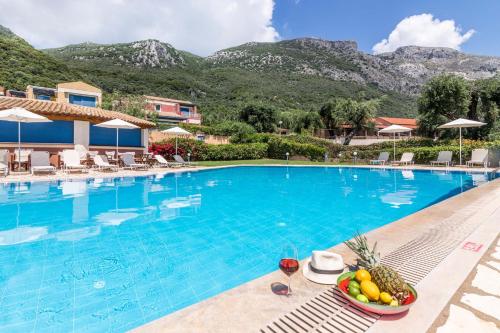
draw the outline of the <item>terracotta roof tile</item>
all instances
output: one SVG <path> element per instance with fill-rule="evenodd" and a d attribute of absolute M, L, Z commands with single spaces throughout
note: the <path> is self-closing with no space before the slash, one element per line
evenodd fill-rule
<path fill-rule="evenodd" d="M 155 127 L 154 123 L 116 111 L 112 111 L 99 108 L 81 106 L 72 104 L 40 100 L 9 97 L 0 97 L 0 110 L 16 107 L 22 107 L 32 112 L 43 115 L 64 116 L 68 116 L 73 117 L 77 120 L 87 120 L 97 122 L 111 120 L 117 118 L 134 124 L 143 128 L 148 128 Z"/>
<path fill-rule="evenodd" d="M 147 96 L 143 96 L 148 100 L 155 101 L 153 100 L 168 102 L 182 104 L 188 105 L 192 105 L 194 106 L 195 104 L 189 101 L 179 100 L 169 98 L 152 96 L 145 95 Z"/>

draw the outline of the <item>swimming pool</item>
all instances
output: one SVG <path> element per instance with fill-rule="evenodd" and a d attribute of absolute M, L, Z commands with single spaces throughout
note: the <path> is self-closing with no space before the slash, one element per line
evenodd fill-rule
<path fill-rule="evenodd" d="M 234 167 L 204 171 L 131 178 L 22 183 L 0 186 L 0 332 L 121 332 L 138 326 L 275 270 L 281 248 L 289 240 L 298 247 L 300 259 L 308 256 L 311 250 L 328 248 L 349 238 L 358 230 L 365 232 L 391 222 L 488 180 L 489 174 L 478 174 L 380 169 L 299 167 Z"/>

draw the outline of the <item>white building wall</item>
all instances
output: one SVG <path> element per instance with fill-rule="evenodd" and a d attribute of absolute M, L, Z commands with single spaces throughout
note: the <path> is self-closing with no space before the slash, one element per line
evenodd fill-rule
<path fill-rule="evenodd" d="M 75 120 L 74 123 L 74 144 L 80 144 L 87 148 L 88 149 L 89 148 L 90 128 L 90 123 L 87 121 L 81 121 Z"/>

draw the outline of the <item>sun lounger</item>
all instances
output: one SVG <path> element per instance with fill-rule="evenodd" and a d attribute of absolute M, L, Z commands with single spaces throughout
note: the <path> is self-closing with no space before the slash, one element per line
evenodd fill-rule
<path fill-rule="evenodd" d="M 7 150 L 0 150 L 0 173 L 4 175 L 5 176 L 7 176 L 9 172 L 9 151 Z"/>
<path fill-rule="evenodd" d="M 121 154 L 120 157 L 122 162 L 124 166 L 124 168 L 137 170 L 140 169 L 147 169 L 148 167 L 146 164 L 136 163 L 132 154 Z"/>
<path fill-rule="evenodd" d="M 93 167 L 101 171 L 105 170 L 116 171 L 118 170 L 118 166 L 110 164 L 106 156 L 104 155 L 95 155 L 93 158 L 94 163 Z"/>
<path fill-rule="evenodd" d="M 438 165 L 444 164 L 446 167 L 449 167 L 452 161 L 452 155 L 453 155 L 452 151 L 440 151 L 438 155 L 437 160 L 431 161 L 431 166 Z"/>
<path fill-rule="evenodd" d="M 64 150 L 62 154 L 63 164 L 63 170 L 66 172 L 70 172 L 75 170 L 77 171 L 86 172 L 88 171 L 86 167 L 87 166 L 82 165 L 80 159 L 80 155 L 78 151 L 74 150 Z"/>
<path fill-rule="evenodd" d="M 176 163 L 168 162 L 163 156 L 159 155 L 155 155 L 154 157 L 157 163 L 156 164 L 157 166 L 164 167 L 178 167 L 182 165 L 178 163 Z"/>
<path fill-rule="evenodd" d="M 41 172 L 54 173 L 56 172 L 56 168 L 49 163 L 50 156 L 49 152 L 45 151 L 35 151 L 31 153 L 30 165 L 31 169 L 31 174 L 36 174 L 34 173 Z"/>
<path fill-rule="evenodd" d="M 378 164 L 385 165 L 385 163 L 387 163 L 389 159 L 389 153 L 387 152 L 381 152 L 378 157 L 377 159 L 371 160 L 370 159 L 370 164 Z"/>
<path fill-rule="evenodd" d="M 17 150 L 15 150 L 14 157 L 14 164 L 17 165 L 18 171 L 19 171 L 23 164 L 26 165 L 26 169 L 27 169 L 30 155 L 33 150 L 31 149 L 21 149 L 20 152 Z"/>
<path fill-rule="evenodd" d="M 406 153 L 403 153 L 400 160 L 398 161 L 393 161 L 392 164 L 395 165 L 408 165 L 413 164 L 414 153 L 408 152 L 404 152 Z"/>
<path fill-rule="evenodd" d="M 187 162 L 179 155 L 173 155 L 173 157 L 176 162 L 182 166 L 194 167 L 192 163 L 191 162 Z"/>
<path fill-rule="evenodd" d="M 483 165 L 484 168 L 488 167 L 487 166 L 488 153 L 488 149 L 474 149 L 471 156 L 471 160 L 467 161 L 466 164 L 467 167 L 472 167 L 475 165 Z"/>

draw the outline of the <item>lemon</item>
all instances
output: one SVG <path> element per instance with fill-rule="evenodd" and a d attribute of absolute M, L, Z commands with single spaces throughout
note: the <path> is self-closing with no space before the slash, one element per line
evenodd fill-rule
<path fill-rule="evenodd" d="M 386 292 L 381 292 L 379 298 L 380 296 L 380 300 L 385 304 L 390 304 L 392 302 L 392 298 L 390 294 Z"/>
<path fill-rule="evenodd" d="M 356 271 L 355 275 L 355 279 L 360 283 L 365 280 L 371 281 L 371 277 L 370 273 L 367 270 L 361 269 L 357 271 Z"/>
<path fill-rule="evenodd" d="M 392 300 L 390 304 L 390 306 L 396 307 L 400 305 L 399 304 L 397 300 Z"/>
<path fill-rule="evenodd" d="M 380 296 L 380 292 L 378 286 L 374 283 L 369 280 L 363 280 L 360 285 L 361 285 L 361 292 L 371 301 L 378 301 Z"/>

